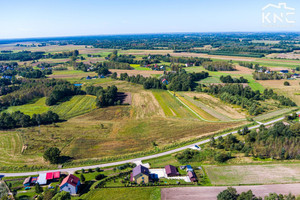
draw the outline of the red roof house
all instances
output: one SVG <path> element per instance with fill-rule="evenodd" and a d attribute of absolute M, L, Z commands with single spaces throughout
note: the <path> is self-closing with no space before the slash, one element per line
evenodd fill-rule
<path fill-rule="evenodd" d="M 61 184 L 60 185 L 60 190 L 63 191 L 69 192 L 71 194 L 76 194 L 78 191 L 78 189 L 80 185 L 80 179 L 77 177 L 71 174 L 69 175 L 64 179 L 63 180 Z"/>

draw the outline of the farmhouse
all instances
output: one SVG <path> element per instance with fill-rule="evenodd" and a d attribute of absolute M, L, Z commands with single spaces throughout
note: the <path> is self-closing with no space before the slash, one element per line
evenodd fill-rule
<path fill-rule="evenodd" d="M 137 184 L 144 183 L 148 183 L 149 181 L 149 176 L 150 174 L 149 169 L 141 165 L 139 165 L 134 168 L 132 173 L 131 176 L 130 180 L 136 182 Z"/>
<path fill-rule="evenodd" d="M 177 176 L 179 176 L 180 175 L 176 168 L 177 167 L 175 167 L 171 165 L 167 165 L 166 167 L 165 165 L 165 170 L 168 177 Z"/>
<path fill-rule="evenodd" d="M 63 180 L 59 187 L 60 187 L 60 191 L 65 191 L 70 193 L 71 194 L 77 194 L 80 184 L 80 179 L 77 177 L 71 174 L 69 175 L 64 179 Z"/>

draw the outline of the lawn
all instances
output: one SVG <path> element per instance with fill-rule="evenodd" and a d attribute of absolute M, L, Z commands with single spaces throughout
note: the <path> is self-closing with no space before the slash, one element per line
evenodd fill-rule
<path fill-rule="evenodd" d="M 102 200 L 140 200 L 144 199 L 151 200 L 160 200 L 161 198 L 160 188 L 151 187 L 147 188 L 143 188 L 141 187 L 139 188 L 110 188 L 96 189 L 89 192 L 88 194 L 81 196 L 82 199 L 95 200 L 101 199 Z"/>
<path fill-rule="evenodd" d="M 300 163 L 294 164 L 276 164 L 254 165 L 247 165 L 225 166 L 215 166 L 211 165 L 209 166 L 205 166 L 205 169 L 210 180 L 213 185 L 228 185 L 251 184 L 268 184 L 285 183 L 289 183 L 300 182 Z"/>

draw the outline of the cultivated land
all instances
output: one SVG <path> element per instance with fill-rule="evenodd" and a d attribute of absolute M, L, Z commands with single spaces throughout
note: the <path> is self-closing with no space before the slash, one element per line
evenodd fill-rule
<path fill-rule="evenodd" d="M 172 199 L 173 200 L 190 199 L 195 198 L 209 200 L 214 200 L 216 199 L 218 194 L 224 190 L 228 188 L 226 187 L 183 187 L 179 188 L 178 187 L 174 188 L 163 188 L 161 192 L 161 199 L 164 200 Z M 247 192 L 248 190 L 252 190 L 253 194 L 254 194 L 258 197 L 264 197 L 269 195 L 269 193 L 274 193 L 287 195 L 290 193 L 294 194 L 296 196 L 300 194 L 299 190 L 300 184 L 282 184 L 278 185 L 274 185 L 256 186 L 235 186 L 236 189 L 239 194 L 243 192 Z"/>
<path fill-rule="evenodd" d="M 285 183 L 300 182 L 300 164 L 299 163 L 295 164 L 278 164 L 256 165 L 224 166 L 205 166 L 205 169 L 210 180 L 213 185 L 228 185 L 251 184 L 266 184 Z"/>

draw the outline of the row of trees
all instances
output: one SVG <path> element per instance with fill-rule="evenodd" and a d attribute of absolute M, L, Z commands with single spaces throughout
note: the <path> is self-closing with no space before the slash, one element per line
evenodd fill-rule
<path fill-rule="evenodd" d="M 224 61 L 214 61 L 210 62 L 205 62 L 202 64 L 204 68 L 210 71 L 235 71 L 236 69 L 234 65 L 232 63 Z"/>
<path fill-rule="evenodd" d="M 279 80 L 284 78 L 283 75 L 276 72 L 271 72 L 267 73 L 263 72 L 253 72 L 253 74 L 252 74 L 254 79 L 257 80 Z"/>
<path fill-rule="evenodd" d="M 229 75 L 225 76 L 222 75 L 220 78 L 221 82 L 224 83 L 248 83 L 248 80 L 242 77 L 238 78 L 233 78 Z"/>
<path fill-rule="evenodd" d="M 49 124 L 60 121 L 59 120 L 59 116 L 55 113 L 51 111 L 49 111 L 45 113 L 39 114 L 35 114 L 31 117 L 19 111 L 17 111 L 10 114 L 5 112 L 0 114 L 0 129 L 9 129 L 22 127 L 37 126 L 35 125 Z"/>
<path fill-rule="evenodd" d="M 217 197 L 217 200 L 262 200 L 262 197 L 256 197 L 251 190 L 247 191 L 248 192 L 243 192 L 240 194 L 238 194 L 236 189 L 231 187 L 228 187 L 227 189 L 219 193 Z M 296 198 L 295 196 L 291 194 L 287 195 L 278 194 L 274 193 L 270 193 L 269 195 L 264 197 L 264 200 L 296 200 Z"/>
<path fill-rule="evenodd" d="M 46 52 L 38 52 L 24 51 L 20 51 L 22 52 L 12 53 L 0 54 L 0 61 L 4 61 L 15 60 L 24 61 L 37 60 L 43 58 L 43 54 Z"/>
<path fill-rule="evenodd" d="M 205 149 L 200 151 L 196 151 L 191 149 L 188 149 L 184 151 L 175 155 L 175 158 L 182 164 L 186 164 L 190 162 L 201 162 L 210 160 L 211 161 L 222 163 L 226 162 L 227 160 L 231 158 L 231 153 L 225 153 L 221 151 L 217 151 L 212 149 Z"/>

